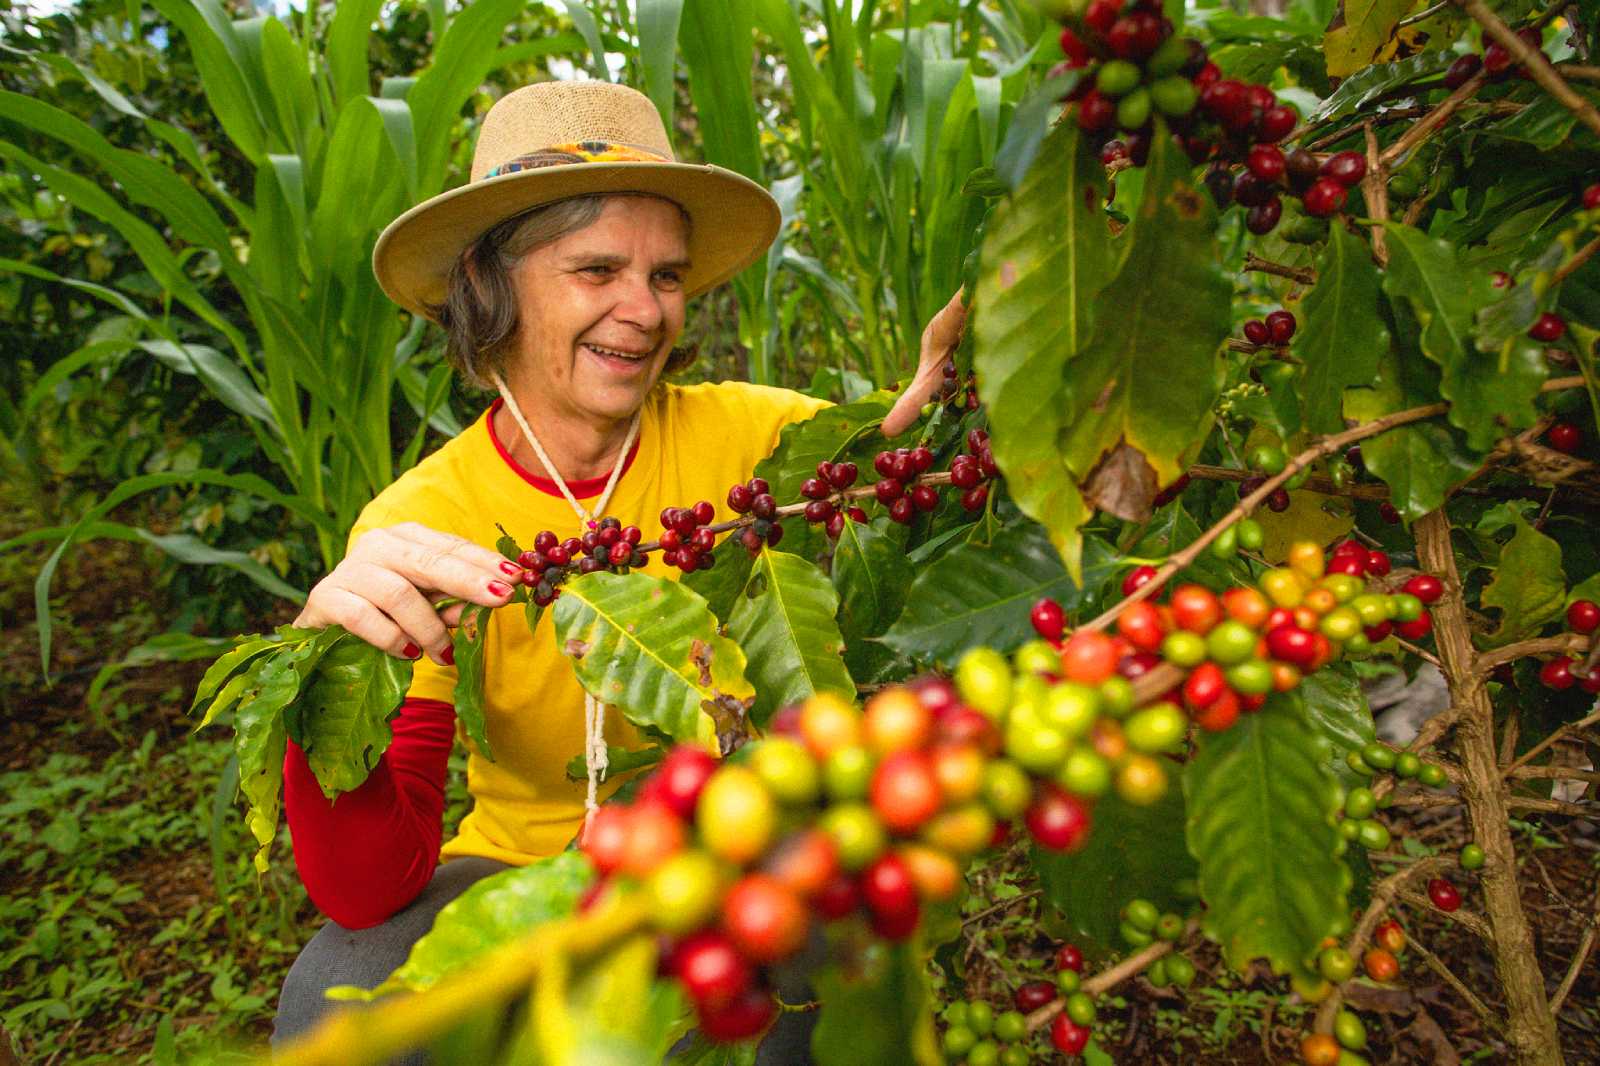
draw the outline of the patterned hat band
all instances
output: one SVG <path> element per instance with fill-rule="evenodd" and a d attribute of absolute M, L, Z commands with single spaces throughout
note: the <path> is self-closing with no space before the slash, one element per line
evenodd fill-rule
<path fill-rule="evenodd" d="M 602 141 L 587 140 L 579 142 L 552 146 L 521 156 L 488 170 L 481 180 L 523 171 L 568 164 L 600 162 L 672 162 L 668 158 L 654 152 L 628 145 Z"/>

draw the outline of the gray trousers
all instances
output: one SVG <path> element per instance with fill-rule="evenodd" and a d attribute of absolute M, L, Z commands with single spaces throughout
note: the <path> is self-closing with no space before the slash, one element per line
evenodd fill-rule
<path fill-rule="evenodd" d="M 477 881 L 510 867 L 483 857 L 462 857 L 440 865 L 425 890 L 411 904 L 378 926 L 351 931 L 330 920 L 318 931 L 292 964 L 282 988 L 271 1042 L 274 1049 L 314 1028 L 330 1010 L 349 1005 L 326 1000 L 327 989 L 342 985 L 375 988 L 406 960 L 414 943 L 428 932 L 441 909 Z M 809 1039 L 817 1015 L 810 1013 L 782 1013 L 758 1049 L 757 1066 L 810 1066 Z M 779 978 L 779 994 L 788 1002 L 804 1001 L 810 994 L 804 984 Z M 430 1060 L 421 1051 L 393 1061 L 395 1066 L 422 1066 Z"/>

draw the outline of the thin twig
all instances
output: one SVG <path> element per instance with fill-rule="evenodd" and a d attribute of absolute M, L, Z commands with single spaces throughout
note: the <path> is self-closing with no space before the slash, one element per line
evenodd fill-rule
<path fill-rule="evenodd" d="M 1600 113 L 1586 100 L 1572 89 L 1550 63 L 1542 51 L 1524 41 L 1481 0 L 1454 0 L 1462 9 L 1483 27 L 1485 34 L 1501 44 L 1542 88 L 1570 111 L 1593 132 L 1600 136 Z"/>
<path fill-rule="evenodd" d="M 1243 272 L 1259 272 L 1282 277 L 1295 281 L 1303 285 L 1315 285 L 1317 275 L 1314 269 L 1289 266 L 1264 259 L 1252 253 L 1247 253 L 1243 268 Z"/>
<path fill-rule="evenodd" d="M 1325 495 L 1378 501 L 1390 499 L 1388 487 L 1381 483 L 1361 483 L 1336 486 L 1332 479 L 1321 475 L 1313 475 L 1307 479 L 1304 488 Z M 1197 464 L 1185 470 L 1191 477 L 1206 480 L 1242 482 L 1258 475 L 1248 470 L 1202 464 Z"/>
<path fill-rule="evenodd" d="M 1426 965 L 1445 981 L 1458 994 L 1489 1028 L 1499 1030 L 1500 1021 L 1480 998 L 1452 972 L 1417 938 L 1410 938 L 1407 945 L 1420 956 Z"/>
<path fill-rule="evenodd" d="M 1411 654 L 1416 656 L 1438 668 L 1442 668 L 1442 663 L 1437 656 L 1415 644 L 1397 636 L 1393 636 L 1396 644 Z"/>
<path fill-rule="evenodd" d="M 1082 982 L 1081 990 L 1092 996 L 1099 996 L 1123 981 L 1140 973 L 1155 961 L 1177 949 L 1177 942 L 1157 940 L 1114 966 L 1100 972 Z M 1030 1013 L 1026 1018 L 1028 1031 L 1034 1032 L 1048 1024 L 1065 1007 L 1066 998 L 1061 996 Z M 1198 920 L 1192 919 L 1187 923 L 1182 940 L 1192 936 L 1199 928 Z"/>
<path fill-rule="evenodd" d="M 1000 901 L 969 917 L 962 920 L 963 927 L 975 924 L 995 913 L 1006 909 L 1018 903 L 1033 899 L 1041 895 L 1042 889 L 1033 889 Z"/>
<path fill-rule="evenodd" d="M 1429 898 L 1412 890 L 1406 890 L 1398 893 L 1397 898 L 1425 913 L 1430 912 L 1438 914 L 1470 931 L 1487 942 L 1492 943 L 1492 935 L 1487 922 L 1480 916 L 1467 910 L 1444 911 L 1434 906 Z"/>
<path fill-rule="evenodd" d="M 1600 237 L 1597 237 L 1581 248 L 1566 262 L 1561 265 L 1551 276 L 1549 288 L 1559 284 L 1589 261 L 1600 248 Z"/>
<path fill-rule="evenodd" d="M 1600 712 L 1595 712 L 1582 719 L 1562 726 L 1531 748 L 1507 767 L 1506 774 L 1513 774 L 1564 737 L 1572 733 L 1583 729 L 1600 721 Z"/>
<path fill-rule="evenodd" d="M 1437 130 L 1465 103 L 1472 98 L 1487 80 L 1487 75 L 1480 71 L 1452 93 L 1432 111 L 1419 120 L 1387 148 L 1383 152 L 1381 157 L 1385 164 L 1390 164 L 1403 157 Z"/>
<path fill-rule="evenodd" d="M 1362 190 L 1369 217 L 1374 221 L 1369 233 L 1374 261 L 1381 267 L 1387 266 L 1388 256 L 1384 223 L 1389 219 L 1387 184 L 1387 168 L 1381 156 L 1377 138 L 1371 120 L 1363 123 L 1367 169 L 1362 181 Z"/>
<path fill-rule="evenodd" d="M 1549 765 L 1522 766 L 1507 772 L 1507 776 L 1514 779 L 1553 780 L 1564 780 L 1581 781 L 1594 784 L 1600 784 L 1600 772 L 1573 767 Z"/>
<path fill-rule="evenodd" d="M 1558 1017 L 1561 1006 L 1575 983 L 1595 943 L 1597 936 L 1600 932 L 1600 888 L 1595 892 L 1595 909 L 1585 929 L 1566 973 L 1550 1001 L 1550 1007 L 1552 1018 Z"/>
<path fill-rule="evenodd" d="M 1440 2 L 1432 5 L 1422 11 L 1403 19 L 1396 25 L 1396 29 L 1404 28 L 1421 22 L 1432 17 L 1450 6 L 1451 0 L 1440 0 Z"/>
<path fill-rule="evenodd" d="M 1535 638 L 1516 642 L 1480 654 L 1475 658 L 1474 667 L 1479 674 L 1488 675 L 1499 666 L 1526 657 L 1553 653 L 1571 655 L 1579 654 L 1586 650 L 1589 644 L 1588 638 L 1571 632 L 1567 632 L 1555 636 Z"/>

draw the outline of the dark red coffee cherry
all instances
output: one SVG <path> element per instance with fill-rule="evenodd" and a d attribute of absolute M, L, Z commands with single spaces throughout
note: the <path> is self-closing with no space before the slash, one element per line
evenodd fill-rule
<path fill-rule="evenodd" d="M 1559 316 L 1549 311 L 1541 314 L 1528 331 L 1528 336 L 1537 341 L 1545 343 L 1551 343 L 1561 338 L 1566 330 L 1565 321 Z"/>
<path fill-rule="evenodd" d="M 1589 210 L 1600 208 L 1600 181 L 1586 187 L 1582 194 L 1582 205 L 1584 209 Z"/>
<path fill-rule="evenodd" d="M 1271 331 L 1264 321 L 1252 319 L 1243 324 L 1243 334 L 1246 341 L 1258 345 L 1265 345 L 1271 342 Z"/>
<path fill-rule="evenodd" d="M 1283 151 L 1272 144 L 1257 144 L 1250 151 L 1247 157 L 1246 164 L 1251 173 L 1263 181 L 1276 184 L 1285 174 L 1286 163 Z"/>
<path fill-rule="evenodd" d="M 1291 133 L 1298 121 L 1298 115 L 1292 107 L 1284 105 L 1277 105 L 1264 110 L 1258 123 L 1257 136 L 1261 142 L 1274 143 L 1281 141 Z"/>
<path fill-rule="evenodd" d="M 1343 184 L 1331 178 L 1323 177 L 1317 179 L 1305 193 L 1302 200 L 1304 209 L 1309 216 L 1320 218 L 1329 217 L 1342 209 L 1347 197 L 1347 189 Z"/>
<path fill-rule="evenodd" d="M 1493 42 L 1484 49 L 1482 63 L 1483 69 L 1492 79 L 1505 75 L 1513 65 L 1514 61 L 1512 56 L 1508 49 L 1498 42 Z"/>
<path fill-rule="evenodd" d="M 1366 175 L 1366 160 L 1361 153 L 1354 151 L 1343 151 L 1334 154 L 1324 161 L 1320 168 L 1320 176 L 1331 178 L 1348 188 L 1357 185 Z"/>
<path fill-rule="evenodd" d="M 1600 606 L 1593 601 L 1585 599 L 1574 600 L 1567 610 L 1566 619 L 1568 627 L 1574 632 L 1585 635 L 1589 634 L 1600 628 Z"/>
<path fill-rule="evenodd" d="M 1573 454 L 1581 448 L 1584 439 L 1582 430 L 1574 424 L 1566 422 L 1558 422 L 1550 427 L 1546 434 L 1546 441 L 1552 449 L 1568 454 Z"/>
<path fill-rule="evenodd" d="M 1296 331 L 1297 323 L 1293 314 L 1284 310 L 1278 310 L 1268 314 L 1264 321 L 1270 335 L 1272 343 L 1280 345 L 1288 343 Z"/>
<path fill-rule="evenodd" d="M 1291 498 L 1289 493 L 1285 488 L 1279 487 L 1269 494 L 1266 500 L 1267 507 L 1275 513 L 1285 512 L 1291 505 Z"/>
<path fill-rule="evenodd" d="M 1245 224 L 1248 231 L 1256 236 L 1264 235 L 1272 231 L 1281 219 L 1282 213 L 1282 203 L 1279 197 L 1274 196 L 1264 203 L 1250 208 L 1246 214 Z"/>
<path fill-rule="evenodd" d="M 1475 54 L 1467 54 L 1457 58 L 1447 70 L 1444 76 L 1445 87 L 1453 92 L 1465 84 L 1481 70 L 1483 65 L 1481 58 Z"/>
<path fill-rule="evenodd" d="M 1546 661 L 1540 669 L 1539 680 L 1545 687 L 1559 691 L 1571 688 L 1576 679 L 1572 671 L 1573 661 L 1566 656 Z"/>

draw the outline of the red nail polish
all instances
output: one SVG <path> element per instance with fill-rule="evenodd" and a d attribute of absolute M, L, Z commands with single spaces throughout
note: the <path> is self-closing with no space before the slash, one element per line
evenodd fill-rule
<path fill-rule="evenodd" d="M 455 662 L 455 655 L 453 643 L 445 647 L 441 653 L 441 658 L 446 665 L 454 666 Z"/>
<path fill-rule="evenodd" d="M 488 589 L 491 594 L 498 597 L 510 596 L 512 590 L 510 586 L 500 581 L 491 581 L 488 585 Z"/>
<path fill-rule="evenodd" d="M 402 656 L 407 659 L 417 659 L 421 654 L 421 649 L 415 643 L 407 642 L 402 649 Z"/>
<path fill-rule="evenodd" d="M 510 561 L 502 561 L 499 565 L 501 571 L 510 577 L 516 578 L 520 578 L 523 572 L 521 567 Z"/>

